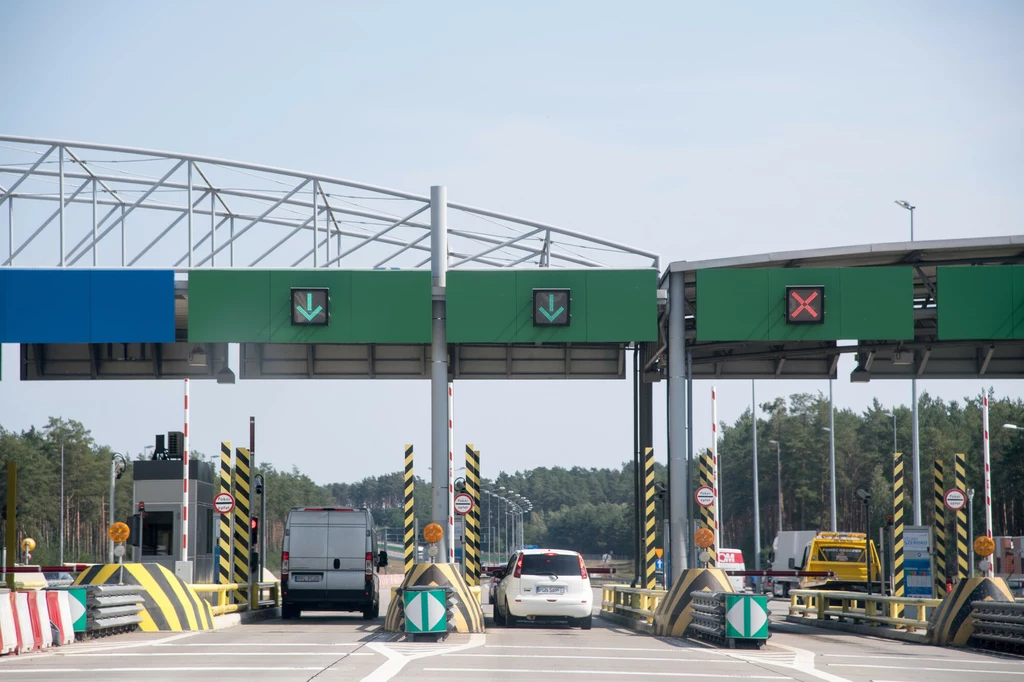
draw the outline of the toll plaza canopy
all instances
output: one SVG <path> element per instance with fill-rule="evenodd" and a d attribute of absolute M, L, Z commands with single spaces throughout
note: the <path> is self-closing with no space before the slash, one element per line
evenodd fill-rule
<path fill-rule="evenodd" d="M 854 353 L 858 362 L 850 380 L 929 378 L 1020 378 L 1024 372 L 1024 236 L 876 244 L 671 263 L 659 282 L 666 289 L 671 278 L 681 277 L 684 296 L 686 346 L 692 358 L 693 379 L 835 379 L 840 354 Z M 669 345 L 664 337 L 659 343 L 646 345 L 647 368 L 657 367 Z M 660 329 L 665 330 L 670 306 L 662 310 Z"/>

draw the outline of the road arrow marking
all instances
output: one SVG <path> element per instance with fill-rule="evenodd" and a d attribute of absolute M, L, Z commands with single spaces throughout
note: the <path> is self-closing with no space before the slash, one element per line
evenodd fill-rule
<path fill-rule="evenodd" d="M 548 310 L 546 310 L 542 307 L 537 309 L 547 318 L 549 322 L 553 322 L 564 311 L 564 307 L 560 307 L 552 313 L 547 312 L 554 309 L 554 294 L 549 294 L 549 303 Z"/>
<path fill-rule="evenodd" d="M 305 310 L 301 305 L 295 307 L 309 322 L 323 310 L 322 306 L 317 305 L 316 309 L 312 309 L 312 293 L 307 293 L 307 301 Z"/>

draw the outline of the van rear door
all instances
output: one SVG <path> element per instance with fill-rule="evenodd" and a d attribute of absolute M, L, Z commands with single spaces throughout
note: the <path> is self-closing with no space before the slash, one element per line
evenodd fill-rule
<path fill-rule="evenodd" d="M 289 590 L 295 593 L 296 601 L 309 602 L 325 601 L 327 595 L 328 543 L 328 512 L 320 510 L 294 510 L 289 515 L 288 544 L 290 572 L 289 579 Z"/>
<path fill-rule="evenodd" d="M 365 575 L 366 553 L 370 551 L 369 527 L 367 521 L 367 512 L 360 510 L 351 511 L 329 511 L 327 590 L 329 601 L 351 601 L 357 594 L 362 595 L 366 588 Z"/>

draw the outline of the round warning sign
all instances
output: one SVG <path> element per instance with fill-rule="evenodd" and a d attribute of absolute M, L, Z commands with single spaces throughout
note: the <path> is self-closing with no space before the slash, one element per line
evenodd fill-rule
<path fill-rule="evenodd" d="M 235 501 L 232 494 L 223 492 L 216 495 L 213 502 L 214 508 L 219 512 L 223 514 L 228 514 L 232 512 L 235 505 Z"/>
<path fill-rule="evenodd" d="M 951 510 L 957 511 L 963 509 L 966 503 L 966 495 L 962 490 L 954 488 L 947 491 L 946 492 L 944 497 L 945 505 Z"/>
<path fill-rule="evenodd" d="M 457 514 L 463 515 L 472 510 L 474 504 L 471 495 L 464 493 L 460 493 L 454 497 L 454 508 Z"/>
<path fill-rule="evenodd" d="M 714 492 L 712 488 L 707 486 L 703 486 L 698 488 L 695 494 L 695 498 L 698 504 L 703 507 L 710 507 L 714 501 Z"/>

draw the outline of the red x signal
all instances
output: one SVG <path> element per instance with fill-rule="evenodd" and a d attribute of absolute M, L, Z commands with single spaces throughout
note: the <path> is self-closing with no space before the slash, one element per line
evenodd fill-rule
<path fill-rule="evenodd" d="M 818 297 L 818 291 L 813 292 L 803 300 L 795 290 L 791 294 L 793 298 L 799 305 L 794 311 L 791 316 L 795 319 L 801 312 L 805 310 L 814 318 L 818 318 L 818 314 L 810 304 Z"/>
<path fill-rule="evenodd" d="M 824 320 L 824 286 L 786 286 L 787 303 L 786 316 L 787 323 L 798 324 L 821 324 Z"/>

